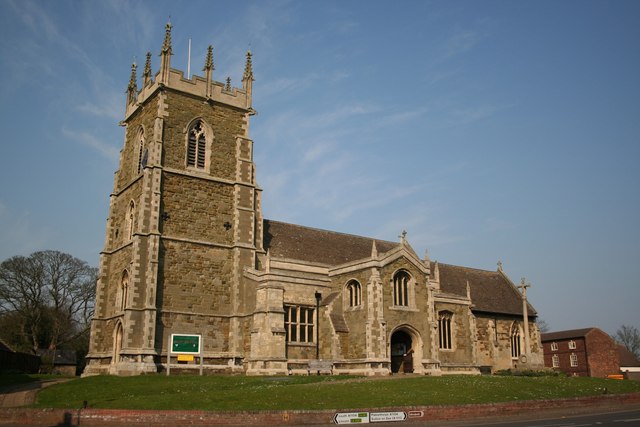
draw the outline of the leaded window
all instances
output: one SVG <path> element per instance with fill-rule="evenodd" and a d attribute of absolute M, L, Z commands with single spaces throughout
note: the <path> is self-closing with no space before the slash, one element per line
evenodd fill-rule
<path fill-rule="evenodd" d="M 406 271 L 402 270 L 397 272 L 394 276 L 393 281 L 393 302 L 395 306 L 409 306 L 409 287 L 410 275 Z"/>
<path fill-rule="evenodd" d="M 314 341 L 315 309 L 311 307 L 291 305 L 285 305 L 284 308 L 285 313 L 284 314 L 286 337 L 286 342 L 313 343 Z"/>
<path fill-rule="evenodd" d="M 514 327 L 511 334 L 511 355 L 513 359 L 516 359 L 520 357 L 521 353 L 521 341 L 520 332 L 518 327 L 514 326 Z"/>
<path fill-rule="evenodd" d="M 452 332 L 451 328 L 452 322 L 452 312 L 441 312 L 438 319 L 439 339 L 439 349 L 450 350 L 452 349 Z"/>
<path fill-rule="evenodd" d="M 355 280 L 351 280 L 346 287 L 346 295 L 348 299 L 348 303 L 349 307 L 357 307 L 361 305 L 361 286 L 359 282 Z"/>

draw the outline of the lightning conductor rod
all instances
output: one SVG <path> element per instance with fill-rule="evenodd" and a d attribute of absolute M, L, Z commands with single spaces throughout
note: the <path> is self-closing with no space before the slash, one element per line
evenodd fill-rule
<path fill-rule="evenodd" d="M 188 54 L 187 73 L 187 78 L 190 79 L 191 79 L 190 67 L 191 57 L 191 38 L 189 38 L 188 47 Z"/>

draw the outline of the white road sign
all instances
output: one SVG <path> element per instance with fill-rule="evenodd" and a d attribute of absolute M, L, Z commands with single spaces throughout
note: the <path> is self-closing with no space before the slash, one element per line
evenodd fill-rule
<path fill-rule="evenodd" d="M 385 422 L 402 421 L 406 420 L 407 416 L 406 412 L 373 412 L 369 414 L 369 418 L 370 422 Z"/>
<path fill-rule="evenodd" d="M 338 413 L 334 416 L 334 420 L 336 424 L 358 424 L 369 423 L 369 412 L 352 412 L 350 413 Z"/>

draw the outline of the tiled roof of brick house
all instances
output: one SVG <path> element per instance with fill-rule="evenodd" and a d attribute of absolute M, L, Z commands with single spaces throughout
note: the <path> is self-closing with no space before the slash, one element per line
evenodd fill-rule
<path fill-rule="evenodd" d="M 400 243 L 307 227 L 264 219 L 264 246 L 272 257 L 288 259 L 332 266 L 370 257 L 374 240 L 378 253 L 384 253 L 398 247 Z M 461 296 L 466 296 L 466 283 L 469 282 L 475 311 L 512 315 L 522 315 L 522 302 L 520 294 L 510 281 L 501 272 L 482 270 L 445 264 L 439 264 L 441 291 Z M 536 311 L 529 305 L 529 316 L 537 316 Z M 433 262 L 431 266 L 433 272 Z"/>
<path fill-rule="evenodd" d="M 586 328 L 570 330 L 561 331 L 546 333 L 541 334 L 541 341 L 543 342 L 563 340 L 570 339 L 580 338 L 584 338 L 589 332 L 597 328 Z"/>
<path fill-rule="evenodd" d="M 632 352 L 627 349 L 624 345 L 618 343 L 617 349 L 621 367 L 640 367 L 640 360 L 638 360 Z"/>

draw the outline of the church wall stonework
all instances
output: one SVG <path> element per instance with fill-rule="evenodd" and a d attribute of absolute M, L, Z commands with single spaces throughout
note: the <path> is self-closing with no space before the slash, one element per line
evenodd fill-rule
<path fill-rule="evenodd" d="M 122 311 L 120 310 L 118 298 L 120 294 L 120 289 L 124 272 L 130 270 L 132 254 L 132 243 L 115 252 L 110 258 L 109 269 L 106 278 L 108 293 L 106 308 L 107 306 L 107 316 L 112 316 Z"/>
<path fill-rule="evenodd" d="M 160 263 L 172 267 L 162 269 L 159 279 L 161 284 L 158 294 L 158 308 L 164 311 L 173 311 L 202 314 L 228 314 L 231 301 L 232 261 L 230 251 L 223 249 L 200 244 L 195 244 L 177 241 L 163 240 L 161 247 Z"/>
<path fill-rule="evenodd" d="M 473 364 L 472 354 L 473 350 L 471 346 L 475 345 L 474 341 L 470 340 L 470 336 L 472 332 L 468 312 L 468 307 L 463 305 L 456 304 L 438 303 L 436 307 L 436 314 L 441 311 L 446 311 L 453 313 L 452 320 L 452 350 L 439 349 L 439 357 L 441 364 L 462 365 L 469 365 Z"/>
<path fill-rule="evenodd" d="M 342 350 L 341 357 L 345 359 L 363 359 L 367 357 L 366 348 L 366 326 L 368 319 L 368 311 L 365 304 L 368 296 L 368 290 L 366 285 L 369 280 L 370 272 L 365 270 L 351 273 L 342 274 L 332 278 L 332 285 L 334 292 L 339 292 L 340 296 L 340 308 L 342 309 L 349 332 L 346 345 L 342 345 Z M 346 286 L 351 280 L 355 280 L 360 284 L 361 290 L 361 304 L 356 307 L 349 307 L 348 297 L 346 294 Z"/>
<path fill-rule="evenodd" d="M 224 228 L 224 222 L 233 222 L 233 187 L 218 182 L 170 173 L 164 173 L 162 189 L 163 195 L 161 210 L 169 215 L 168 219 L 163 221 L 162 232 L 166 235 L 174 238 L 187 239 L 203 242 L 215 242 L 219 244 L 231 245 L 233 241 L 233 232 Z"/>

